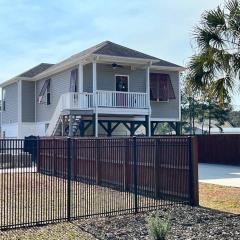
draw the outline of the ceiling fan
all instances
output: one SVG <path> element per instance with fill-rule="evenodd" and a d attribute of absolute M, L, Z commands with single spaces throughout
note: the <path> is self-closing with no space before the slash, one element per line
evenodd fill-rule
<path fill-rule="evenodd" d="M 123 68 L 123 66 L 115 63 L 112 63 L 112 68 L 114 69 L 119 68 Z"/>

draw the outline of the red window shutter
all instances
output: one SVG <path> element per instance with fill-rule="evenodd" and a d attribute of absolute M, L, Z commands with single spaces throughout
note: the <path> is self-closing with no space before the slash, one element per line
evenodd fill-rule
<path fill-rule="evenodd" d="M 158 83 L 157 74 L 151 73 L 150 78 L 150 99 L 153 100 L 157 100 L 159 97 L 158 87 Z"/>
<path fill-rule="evenodd" d="M 169 99 L 176 99 L 174 91 L 173 86 L 171 82 L 170 76 L 168 74 L 168 79 L 167 77 L 168 83 L 169 95 Z"/>
<path fill-rule="evenodd" d="M 159 97 L 159 101 L 168 101 L 169 92 L 167 78 L 167 74 L 158 74 L 158 78 L 159 86 L 158 84 Z"/>

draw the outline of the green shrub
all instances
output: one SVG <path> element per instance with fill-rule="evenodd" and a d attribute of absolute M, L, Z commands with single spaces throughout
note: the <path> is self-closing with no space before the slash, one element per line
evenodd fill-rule
<path fill-rule="evenodd" d="M 166 238 L 166 236 L 170 230 L 170 224 L 169 220 L 164 219 L 159 216 L 159 214 L 155 214 L 147 218 L 147 228 L 150 236 L 151 236 L 156 240 L 165 240 Z"/>

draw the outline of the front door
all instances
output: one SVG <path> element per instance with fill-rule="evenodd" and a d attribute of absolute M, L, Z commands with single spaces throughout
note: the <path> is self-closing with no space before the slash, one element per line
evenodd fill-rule
<path fill-rule="evenodd" d="M 126 75 L 116 75 L 116 91 L 120 92 L 116 94 L 116 103 L 117 107 L 127 107 L 128 105 L 128 95 L 125 93 L 123 92 L 128 92 L 128 76 Z"/>

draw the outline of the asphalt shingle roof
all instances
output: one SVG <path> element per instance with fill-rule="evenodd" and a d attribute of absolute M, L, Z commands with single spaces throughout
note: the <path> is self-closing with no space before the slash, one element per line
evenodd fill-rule
<path fill-rule="evenodd" d="M 18 76 L 21 77 L 27 77 L 31 78 L 46 70 L 55 64 L 44 63 L 42 63 L 38 65 L 23 73 Z"/>
<path fill-rule="evenodd" d="M 93 52 L 95 54 L 107 55 L 112 56 L 128 57 L 132 58 L 136 58 L 149 59 L 158 60 L 158 58 L 151 56 L 135 50 L 128 48 L 112 42 L 108 41 L 106 41 L 102 46 Z"/>
<path fill-rule="evenodd" d="M 159 66 L 174 67 L 182 67 L 180 66 L 175 64 L 161 59 L 158 60 L 160 61 L 152 64 L 155 66 Z"/>

